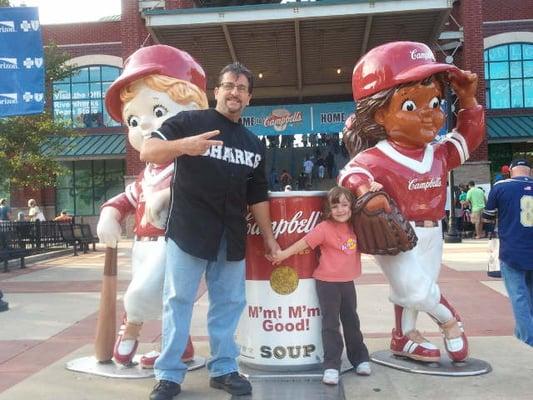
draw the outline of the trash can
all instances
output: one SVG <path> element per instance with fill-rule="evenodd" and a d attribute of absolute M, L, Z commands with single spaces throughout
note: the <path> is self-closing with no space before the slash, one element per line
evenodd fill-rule
<path fill-rule="evenodd" d="M 254 368 L 273 371 L 300 371 L 317 367 L 323 361 L 323 352 L 321 336 L 321 315 L 312 274 L 318 263 L 316 251 L 309 249 L 287 259 L 277 266 L 272 265 L 265 257 L 263 239 L 254 218 L 250 213 L 247 217 L 246 279 L 247 306 L 240 320 L 237 339 L 240 346 L 240 361 Z M 269 194 L 270 210 L 274 234 L 281 248 L 285 248 L 306 235 L 319 221 L 326 193 L 321 191 L 293 191 L 291 192 L 274 192 Z"/>

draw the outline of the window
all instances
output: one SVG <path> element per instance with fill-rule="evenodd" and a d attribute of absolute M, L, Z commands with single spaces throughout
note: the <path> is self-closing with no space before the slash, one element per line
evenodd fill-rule
<path fill-rule="evenodd" d="M 77 69 L 75 73 L 70 77 L 53 83 L 53 87 L 54 93 L 53 98 L 54 118 L 59 119 L 63 119 L 71 123 L 73 128 L 91 128 L 117 126 L 121 125 L 110 117 L 105 109 L 104 102 L 105 94 L 110 85 L 120 75 L 120 69 L 116 67 L 99 65 L 94 65 Z"/>
<path fill-rule="evenodd" d="M 533 107 L 533 44 L 519 43 L 513 43 L 511 44 L 501 45 L 484 50 L 484 63 L 486 83 L 486 96 L 487 108 L 492 109 L 498 109 L 521 108 Z"/>
<path fill-rule="evenodd" d="M 79 216 L 98 215 L 100 211 L 100 206 L 106 201 L 116 195 L 124 191 L 124 179 L 125 169 L 124 160 L 90 160 L 84 161 L 67 162 L 63 165 L 67 168 L 68 172 L 58 178 L 56 193 L 56 212 L 58 213 L 62 210 L 66 210 L 70 213 Z"/>

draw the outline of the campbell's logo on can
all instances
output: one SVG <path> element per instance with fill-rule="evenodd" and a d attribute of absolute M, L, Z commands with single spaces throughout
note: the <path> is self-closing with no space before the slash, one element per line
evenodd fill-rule
<path fill-rule="evenodd" d="M 321 213 L 320 211 L 312 211 L 308 217 L 304 215 L 304 211 L 297 211 L 290 220 L 282 219 L 272 221 L 272 229 L 276 240 L 281 235 L 287 233 L 291 234 L 296 233 L 309 233 L 314 227 L 318 223 Z M 260 230 L 251 213 L 248 213 L 246 217 L 247 225 L 247 235 L 260 235 Z"/>
<path fill-rule="evenodd" d="M 274 236 L 281 248 L 287 248 L 310 232 L 320 221 L 325 192 L 296 192 L 277 192 L 270 195 L 270 212 Z M 269 280 L 274 268 L 271 262 L 266 259 L 263 241 L 259 228 L 251 213 L 246 216 L 247 228 L 246 265 L 246 278 L 256 280 Z M 284 263 L 297 271 L 300 278 L 310 278 L 317 264 L 316 252 L 308 250 L 286 259 Z"/>

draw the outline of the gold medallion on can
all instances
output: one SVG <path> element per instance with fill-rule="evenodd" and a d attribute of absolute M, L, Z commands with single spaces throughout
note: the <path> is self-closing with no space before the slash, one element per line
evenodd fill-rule
<path fill-rule="evenodd" d="M 290 294 L 295 291 L 298 286 L 299 278 L 297 273 L 292 267 L 286 266 L 281 266 L 274 269 L 271 274 L 270 280 L 270 284 L 273 290 L 277 293 L 281 295 L 286 295 Z"/>

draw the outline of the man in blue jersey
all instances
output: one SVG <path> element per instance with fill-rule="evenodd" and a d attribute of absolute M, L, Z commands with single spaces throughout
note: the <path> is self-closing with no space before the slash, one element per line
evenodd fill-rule
<path fill-rule="evenodd" d="M 491 190 L 483 216 L 488 219 L 494 219 L 498 216 L 498 230 L 500 241 L 500 267 L 505 285 L 510 298 L 516 323 L 515 333 L 518 338 L 533 347 L 533 181 L 530 163 L 524 159 L 516 159 L 510 163 L 510 178 L 496 182 Z"/>

